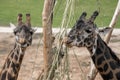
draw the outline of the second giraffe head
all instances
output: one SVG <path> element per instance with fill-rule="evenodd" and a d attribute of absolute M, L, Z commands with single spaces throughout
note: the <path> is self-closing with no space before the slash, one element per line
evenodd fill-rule
<path fill-rule="evenodd" d="M 30 45 L 31 45 L 32 41 L 32 36 L 35 31 L 35 30 L 31 28 L 30 15 L 31 14 L 26 14 L 26 21 L 24 24 L 22 21 L 22 14 L 18 14 L 17 21 L 17 26 L 14 30 L 14 34 L 16 39 L 16 43 L 17 43 L 22 47 L 26 47 Z"/>
<path fill-rule="evenodd" d="M 95 41 L 96 36 L 99 35 L 99 32 L 105 32 L 111 30 L 110 28 L 106 28 L 102 30 L 98 30 L 98 29 L 95 23 L 94 22 L 95 19 L 98 15 L 99 14 L 98 11 L 95 11 L 89 19 L 87 19 L 85 18 L 87 14 L 86 12 L 83 12 L 79 19 L 73 27 L 68 34 L 66 42 L 66 44 L 70 46 L 85 47 L 89 47 L 93 45 Z"/>

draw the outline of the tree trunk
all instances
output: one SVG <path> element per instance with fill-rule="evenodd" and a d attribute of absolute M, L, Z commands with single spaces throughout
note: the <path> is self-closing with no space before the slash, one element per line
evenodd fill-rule
<path fill-rule="evenodd" d="M 117 19 L 120 13 L 120 0 L 119 0 L 117 6 L 113 17 L 110 24 L 109 23 L 109 27 L 113 28 L 112 29 L 105 37 L 104 40 L 107 44 L 109 43 L 112 32 L 117 21 Z M 88 76 L 88 80 L 94 80 L 98 72 L 95 67 L 92 61 L 91 63 L 91 67 L 90 72 Z"/>
<path fill-rule="evenodd" d="M 44 76 L 48 77 L 46 76 L 48 75 L 52 62 L 52 58 L 53 56 L 51 52 L 53 51 L 51 51 L 52 49 L 52 24 L 53 14 L 54 0 L 45 0 L 44 3 L 44 5 L 42 15 L 42 19 L 43 33 L 43 48 L 44 62 Z"/>

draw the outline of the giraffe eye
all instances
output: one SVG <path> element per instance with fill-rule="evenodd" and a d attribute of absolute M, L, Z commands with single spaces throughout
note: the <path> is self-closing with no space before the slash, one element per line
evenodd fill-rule
<path fill-rule="evenodd" d="M 14 31 L 15 36 L 16 34 L 16 33 L 19 31 L 15 30 Z"/>
<path fill-rule="evenodd" d="M 72 39 L 75 39 L 75 36 L 71 35 L 67 36 Z"/>
<path fill-rule="evenodd" d="M 91 33 L 92 32 L 91 29 L 85 30 L 87 33 Z"/>
<path fill-rule="evenodd" d="M 74 39 L 75 39 L 75 36 L 72 36 L 69 38 Z"/>
<path fill-rule="evenodd" d="M 15 36 L 16 35 L 16 31 L 14 31 Z"/>

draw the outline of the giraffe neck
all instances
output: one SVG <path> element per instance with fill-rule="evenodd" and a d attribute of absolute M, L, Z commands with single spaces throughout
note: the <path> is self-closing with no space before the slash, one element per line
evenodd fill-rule
<path fill-rule="evenodd" d="M 0 74 L 0 80 L 17 80 L 18 74 L 20 69 L 21 63 L 23 59 L 25 50 L 26 50 L 26 48 L 22 48 L 17 44 L 15 44 L 13 51 L 12 49 L 6 60 L 2 70 Z"/>
<path fill-rule="evenodd" d="M 95 44 L 96 42 L 96 44 L 90 47 L 87 47 L 87 48 L 91 54 L 92 59 L 98 71 L 104 80 L 120 80 L 120 60 L 119 59 L 115 54 L 107 45 L 101 38 L 98 34 Z"/>

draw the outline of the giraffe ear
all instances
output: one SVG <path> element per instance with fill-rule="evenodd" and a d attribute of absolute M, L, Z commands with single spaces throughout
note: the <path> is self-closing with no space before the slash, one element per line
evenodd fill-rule
<path fill-rule="evenodd" d="M 10 23 L 10 27 L 12 30 L 16 28 L 16 26 L 12 23 Z"/>
<path fill-rule="evenodd" d="M 85 20 L 85 18 L 87 15 L 87 13 L 85 12 L 83 12 L 80 17 L 79 20 Z"/>
<path fill-rule="evenodd" d="M 109 27 L 105 27 L 107 28 L 99 29 L 99 34 L 105 35 L 113 29 Z"/>
<path fill-rule="evenodd" d="M 35 33 L 37 29 L 32 29 L 31 27 L 30 32 L 31 34 Z"/>
<path fill-rule="evenodd" d="M 92 16 L 91 16 L 89 20 L 92 22 L 94 22 L 94 21 L 98 15 L 100 13 L 97 11 L 95 11 Z"/>

